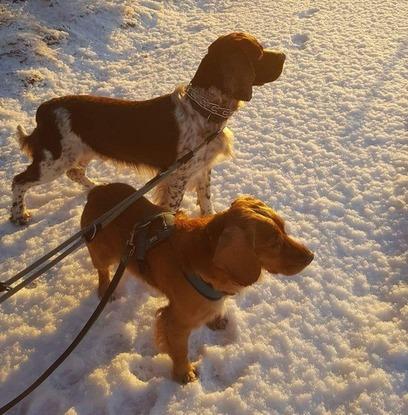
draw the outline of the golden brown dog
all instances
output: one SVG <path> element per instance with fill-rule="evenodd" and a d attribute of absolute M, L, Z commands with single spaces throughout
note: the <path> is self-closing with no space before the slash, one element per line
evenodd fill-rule
<path fill-rule="evenodd" d="M 182 383 L 196 380 L 197 372 L 188 359 L 188 339 L 191 331 L 204 324 L 219 320 L 224 298 L 209 300 L 193 286 L 187 276 L 194 275 L 206 283 L 218 293 L 234 294 L 257 281 L 263 268 L 274 274 L 294 275 L 304 269 L 313 259 L 313 253 L 286 233 L 283 220 L 270 208 L 259 200 L 249 196 L 237 198 L 228 210 L 218 214 L 197 218 L 188 218 L 184 213 L 176 213 L 173 230 L 169 237 L 150 249 L 146 255 L 146 266 L 142 274 L 136 259 L 132 257 L 128 264 L 128 270 L 162 292 L 169 300 L 168 305 L 159 310 L 156 327 L 156 339 L 161 350 L 167 352 L 173 361 L 173 378 Z M 99 274 L 99 296 L 103 295 L 110 282 L 109 267 L 119 262 L 134 224 L 163 211 L 161 207 L 153 204 L 145 198 L 141 198 L 104 229 L 99 232 L 95 238 L 87 244 L 93 263 Z M 85 227 L 98 217 L 135 191 L 130 185 L 116 183 L 96 187 L 90 191 L 81 219 L 81 227 Z M 150 225 L 149 236 L 154 235 L 160 225 L 157 220 Z"/>

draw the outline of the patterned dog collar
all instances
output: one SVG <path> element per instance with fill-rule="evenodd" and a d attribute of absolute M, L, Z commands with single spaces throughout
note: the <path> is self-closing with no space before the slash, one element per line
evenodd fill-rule
<path fill-rule="evenodd" d="M 201 93 L 194 88 L 190 83 L 186 89 L 186 95 L 189 99 L 192 104 L 193 108 L 197 111 L 208 120 L 216 121 L 221 122 L 225 121 L 231 116 L 232 116 L 235 110 L 228 108 L 222 107 L 217 104 L 213 103 L 206 97 Z"/>

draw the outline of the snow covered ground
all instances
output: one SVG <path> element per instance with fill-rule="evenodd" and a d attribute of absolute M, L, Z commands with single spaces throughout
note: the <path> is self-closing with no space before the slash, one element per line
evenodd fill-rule
<path fill-rule="evenodd" d="M 108 305 L 100 320 L 69 359 L 41 387 L 9 413 L 37 415 L 218 414 L 408 414 L 408 356 L 407 217 L 408 2 L 401 0 L 268 1 L 198 0 L 133 1 L 127 0 L 0 1 L 0 186 L 0 277 L 4 281 L 76 231 L 86 194 L 65 177 L 29 192 L 27 200 L 34 217 L 29 227 L 16 227 L 8 222 L 11 180 L 27 163 L 12 136 L 18 123 L 33 129 L 35 108 L 47 98 L 70 93 L 86 93 L 140 99 L 171 92 L 176 84 L 190 80 L 208 45 L 220 35 L 239 30 L 251 32 L 266 46 L 282 49 L 288 54 L 283 75 L 275 84 L 257 88 L 252 101 L 233 118 L 236 158 L 217 167 L 213 175 L 215 209 L 225 209 L 238 194 L 249 193 L 262 199 L 284 215 L 292 232 L 314 249 L 316 259 L 299 277 L 264 276 L 262 281 L 228 303 L 229 326 L 224 332 L 196 331 L 190 342 L 191 358 L 200 363 L 200 381 L 183 387 L 170 380 L 170 359 L 154 350 L 152 331 L 155 310 L 165 301 L 132 280 L 120 287 L 120 299 Z M 12 399 L 39 375 L 67 346 L 96 306 L 96 277 L 85 249 L 79 250 L 30 288 L 23 290 L 0 307 L 0 406 Z M 144 180 L 126 168 L 120 170 L 106 163 L 93 162 L 89 175 L 100 181 L 124 181 L 140 187 Z M 192 194 L 182 206 L 192 214 L 199 214 Z"/>

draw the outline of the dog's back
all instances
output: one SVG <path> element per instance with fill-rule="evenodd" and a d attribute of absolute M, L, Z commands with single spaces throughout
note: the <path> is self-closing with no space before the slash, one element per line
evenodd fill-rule
<path fill-rule="evenodd" d="M 122 183 L 113 183 L 94 187 L 88 194 L 87 202 L 85 206 L 81 220 L 81 227 L 85 226 L 100 215 L 112 208 L 120 202 L 128 197 L 136 191 L 136 189 L 129 185 Z M 144 197 L 140 197 L 126 210 L 119 216 L 118 221 L 129 220 L 132 222 L 127 223 L 128 228 L 130 223 L 134 223 L 139 220 L 143 219 L 143 215 L 146 216 L 150 214 L 154 214 L 162 211 L 162 209 L 149 201 Z"/>
<path fill-rule="evenodd" d="M 137 200 L 118 217 L 104 228 L 98 232 L 94 240 L 90 241 L 87 245 L 94 265 L 97 269 L 105 269 L 117 262 L 118 262 L 123 251 L 124 245 L 129 238 L 130 232 L 134 224 L 150 216 L 154 215 L 164 210 L 158 206 L 153 204 L 144 197 L 142 197 Z M 81 217 L 81 228 L 83 229 L 90 224 L 96 219 L 135 192 L 135 190 L 132 186 L 121 183 L 115 183 L 95 187 L 88 193 L 88 199 Z"/>

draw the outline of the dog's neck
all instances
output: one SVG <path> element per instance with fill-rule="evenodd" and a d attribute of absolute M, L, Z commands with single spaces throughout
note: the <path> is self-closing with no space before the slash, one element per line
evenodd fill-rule
<path fill-rule="evenodd" d="M 192 272 L 198 275 L 208 283 L 218 290 L 232 294 L 240 291 L 241 287 L 233 283 L 230 277 L 221 271 L 216 269 L 212 261 L 216 244 L 210 240 L 207 229 L 208 224 L 215 218 L 213 216 L 194 218 L 188 218 L 182 214 L 176 216 L 174 231 L 171 237 L 171 243 L 178 259 L 179 264 L 183 269 L 184 272 Z M 216 214 L 218 216 L 223 214 Z"/>
<path fill-rule="evenodd" d="M 199 114 L 202 119 L 208 123 L 215 124 L 219 126 L 226 123 L 228 120 L 238 108 L 242 106 L 243 102 L 229 97 L 214 86 L 208 87 L 201 87 L 190 84 L 182 87 L 180 96 L 183 97 L 183 101 L 191 110 L 193 114 Z"/>
<path fill-rule="evenodd" d="M 212 218 L 208 217 L 189 218 L 182 213 L 178 213 L 176 216 L 174 231 L 172 235 L 172 245 L 179 255 L 180 259 L 184 266 L 190 267 L 189 271 L 197 271 L 203 267 L 203 264 L 207 263 L 211 253 L 211 248 L 205 230 L 207 224 Z"/>
<path fill-rule="evenodd" d="M 190 83 L 185 89 L 186 96 L 190 101 L 194 109 L 207 119 L 212 119 L 215 121 L 223 122 L 227 121 L 240 106 L 240 101 L 228 97 L 215 87 L 206 88 L 194 86 Z"/>

